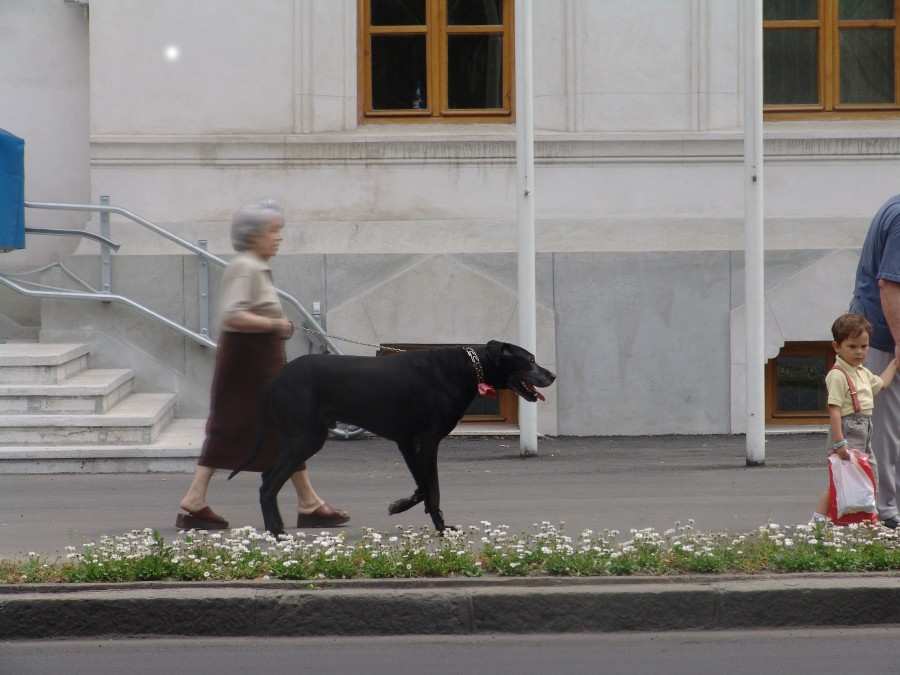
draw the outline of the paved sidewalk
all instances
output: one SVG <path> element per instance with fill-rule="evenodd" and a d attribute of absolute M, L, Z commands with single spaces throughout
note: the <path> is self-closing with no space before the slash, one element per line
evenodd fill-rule
<path fill-rule="evenodd" d="M 159 584 L 112 586 L 0 587 L 0 638 L 103 635 L 263 635 L 590 631 L 900 623 L 900 579 L 889 574 L 746 578 L 473 580 L 326 583 L 310 586 L 283 583 Z M 440 466 L 443 510 L 449 523 L 467 526 L 485 521 L 509 526 L 513 532 L 532 532 L 534 522 L 565 523 L 566 533 L 652 527 L 661 531 L 693 518 L 696 529 L 748 532 L 769 521 L 785 525 L 806 522 L 826 481 L 823 434 L 769 436 L 765 467 L 747 468 L 743 437 L 723 436 L 541 439 L 538 458 L 520 459 L 517 438 L 451 437 L 442 444 Z M 147 527 L 158 529 L 168 540 L 175 536 L 176 506 L 189 481 L 189 474 L 0 475 L 0 559 L 34 551 L 47 556 L 99 537 Z M 386 504 L 413 491 L 412 481 L 395 446 L 379 439 L 361 439 L 331 442 L 309 463 L 314 484 L 323 497 L 353 514 L 346 533 L 352 540 L 366 527 L 390 533 L 399 525 L 418 527 L 431 524 L 421 507 L 391 518 Z M 256 474 L 243 474 L 226 483 L 224 472 L 213 481 L 209 502 L 235 526 L 251 525 L 261 529 Z M 286 523 L 290 523 L 292 496 L 288 486 L 279 498 Z M 846 613 L 849 605 L 867 607 L 860 615 Z"/>
<path fill-rule="evenodd" d="M 565 523 L 567 533 L 652 527 L 661 531 L 694 518 L 698 529 L 752 530 L 770 520 L 784 525 L 806 522 L 827 479 L 822 434 L 771 436 L 767 444 L 766 467 L 748 468 L 743 436 L 704 436 L 549 438 L 539 441 L 539 457 L 521 459 L 516 437 L 450 437 L 441 445 L 439 461 L 443 510 L 448 523 L 466 526 L 486 520 L 495 525 L 506 524 L 515 532 L 530 531 L 535 522 Z M 114 534 L 150 527 L 171 538 L 179 503 L 189 483 L 190 474 L 120 474 L 0 475 L 0 559 L 33 551 L 44 555 L 63 551 L 66 545 L 94 541 L 103 533 Z M 395 445 L 376 438 L 346 441 L 332 440 L 310 462 L 311 479 L 320 495 L 334 505 L 349 510 L 352 518 L 346 529 L 349 537 L 358 536 L 365 526 L 392 532 L 397 525 L 426 526 L 431 522 L 420 505 L 398 516 L 388 516 L 387 504 L 412 493 L 415 485 Z M 259 474 L 244 473 L 226 482 L 227 472 L 218 472 L 207 495 L 214 510 L 228 518 L 232 526 L 263 527 L 258 502 Z M 290 526 L 294 497 L 288 484 L 279 499 L 286 525 Z"/>

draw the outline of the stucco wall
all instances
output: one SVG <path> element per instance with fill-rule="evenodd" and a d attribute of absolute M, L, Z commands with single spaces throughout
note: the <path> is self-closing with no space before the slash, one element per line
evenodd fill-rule
<path fill-rule="evenodd" d="M 265 196 L 281 200 L 289 222 L 275 268 L 279 283 L 306 303 L 323 302 L 330 328 L 377 341 L 468 342 L 515 336 L 515 130 L 509 125 L 358 125 L 356 0 L 156 0 L 151 3 L 91 0 L 90 32 L 81 10 L 53 0 L 27 3 L 0 3 L 0 35 L 11 58 L 0 65 L 0 124 L 30 142 L 25 193 L 29 199 L 96 202 L 101 195 L 221 255 L 229 255 L 228 222 L 237 205 Z M 561 375 L 538 423 L 547 434 L 739 433 L 743 403 L 740 316 L 743 299 L 743 218 L 739 0 L 537 0 L 534 4 L 538 356 Z M 807 302 L 822 290 L 821 259 L 834 255 L 850 271 L 870 218 L 884 199 L 900 190 L 900 131 L 894 121 L 766 124 L 765 238 L 770 340 L 826 339 L 850 276 L 831 285 L 827 301 Z M 103 364 L 137 363 L 139 388 L 179 392 L 179 414 L 205 414 L 211 361 L 209 352 L 115 308 L 45 302 L 41 310 L 43 338 L 88 339 L 104 348 L 91 352 Z M 113 288 L 190 324 L 197 315 L 196 260 L 134 224 L 114 216 L 112 238 L 123 245 L 113 261 Z M 84 243 L 66 263 L 92 276 L 98 270 L 96 243 Z M 72 243 L 39 244 L 30 238 L 27 253 L 43 264 L 72 250 Z M 33 306 L 0 294 L 4 316 L 34 316 Z M 705 369 L 698 387 L 683 391 L 699 364 Z M 50 214 L 80 228 L 87 217 Z M 178 59 L 165 58 L 170 46 L 179 47 Z M 17 258 L 0 255 L 0 269 Z M 34 55 L 35 33 L 44 51 Z"/>
<path fill-rule="evenodd" d="M 25 139 L 25 198 L 32 201 L 84 203 L 90 199 L 89 144 L 88 24 L 83 11 L 53 0 L 34 0 L 27 2 L 0 2 L 0 42 L 5 56 L 0 60 L 0 127 Z M 0 269 L 5 271 L 26 269 L 63 256 L 75 250 L 77 240 L 34 236 L 27 239 L 25 250 L 0 254 Z M 88 218 L 85 214 L 30 210 L 26 210 L 26 225 L 32 227 L 53 227 L 82 229 Z"/>

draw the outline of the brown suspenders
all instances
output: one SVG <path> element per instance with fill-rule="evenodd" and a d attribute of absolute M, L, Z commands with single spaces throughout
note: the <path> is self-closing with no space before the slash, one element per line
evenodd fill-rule
<path fill-rule="evenodd" d="M 832 370 L 838 370 L 843 373 L 847 381 L 852 402 L 855 414 L 861 411 L 856 389 L 849 374 L 843 368 L 836 364 L 832 366 Z"/>

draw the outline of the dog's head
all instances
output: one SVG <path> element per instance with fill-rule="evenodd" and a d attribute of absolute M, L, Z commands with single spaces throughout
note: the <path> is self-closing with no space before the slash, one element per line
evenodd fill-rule
<path fill-rule="evenodd" d="M 510 389 L 527 401 L 545 400 L 543 395 L 537 391 L 535 387 L 546 387 L 552 384 L 556 378 L 555 374 L 537 364 L 534 355 L 517 345 L 495 341 L 491 341 L 486 344 L 485 353 L 486 357 L 485 380 L 498 389 Z"/>

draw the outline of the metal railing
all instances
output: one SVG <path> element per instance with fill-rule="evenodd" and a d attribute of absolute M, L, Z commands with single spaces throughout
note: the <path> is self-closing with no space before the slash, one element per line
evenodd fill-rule
<path fill-rule="evenodd" d="M 91 212 L 101 213 L 100 234 L 75 230 L 36 228 L 26 228 L 26 234 L 78 236 L 97 241 L 101 247 L 101 290 L 96 292 L 30 289 L 0 273 L 0 283 L 21 294 L 32 297 L 53 299 L 96 300 L 120 304 L 204 346 L 216 348 L 218 344 L 208 336 L 208 304 L 204 312 L 204 302 L 208 302 L 208 286 L 203 283 L 206 261 L 226 268 L 229 262 L 205 250 L 205 240 L 196 245 L 126 209 L 111 205 L 107 196 L 101 196 L 99 205 L 72 204 L 24 201 L 25 208 Z M 195 331 L 129 298 L 112 293 L 110 250 L 117 251 L 121 247 L 110 239 L 109 215 L 114 213 L 120 215 L 167 239 L 198 256 L 201 261 L 200 301 L 201 309 L 200 315 L 201 327 L 199 331 Z M 299 313 L 302 319 L 300 325 L 312 343 L 318 343 L 319 350 L 340 355 L 341 351 L 328 335 L 324 334 L 318 321 L 296 298 L 280 289 L 276 289 L 277 294 Z M 331 429 L 334 435 L 344 438 L 355 437 L 363 433 L 363 429 L 352 427 L 348 429 Z"/>

